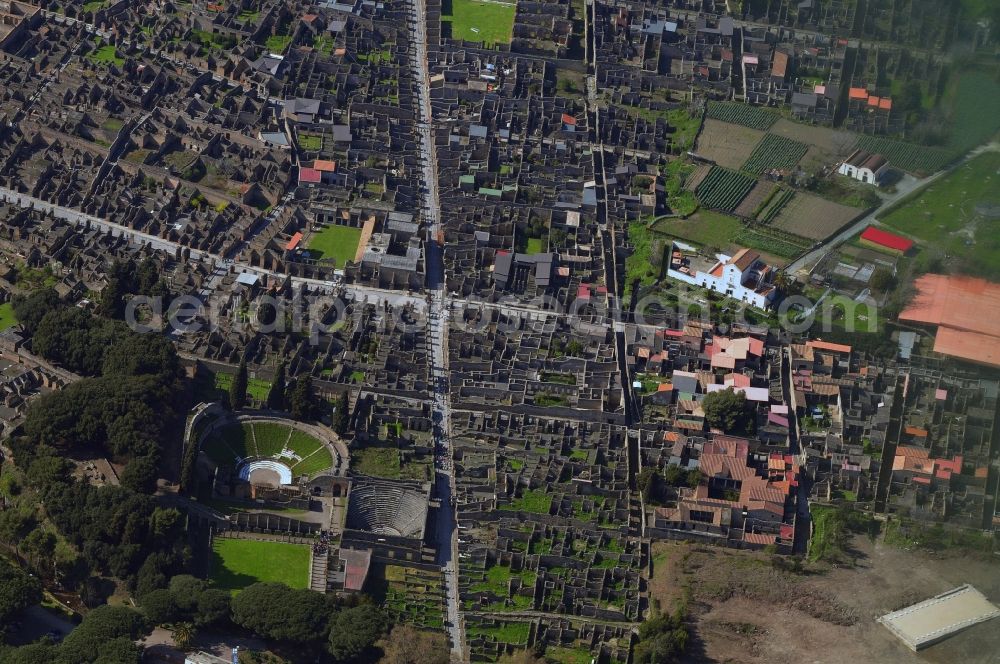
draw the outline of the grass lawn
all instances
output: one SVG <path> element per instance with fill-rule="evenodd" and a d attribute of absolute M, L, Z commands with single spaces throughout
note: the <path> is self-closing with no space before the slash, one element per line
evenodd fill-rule
<path fill-rule="evenodd" d="M 309 579 L 309 546 L 278 542 L 232 539 L 217 539 L 213 542 L 210 580 L 213 586 L 236 593 L 243 588 L 257 582 L 281 582 L 293 588 L 307 588 Z"/>
<path fill-rule="evenodd" d="M 516 4 L 502 4 L 495 2 L 482 2 L 475 0 L 452 0 L 442 5 L 442 23 L 451 24 L 451 38 L 482 42 L 487 46 L 497 43 L 509 43 L 511 40 Z"/>
<path fill-rule="evenodd" d="M 995 279 L 1000 277 L 1000 247 L 995 230 L 997 211 L 1000 207 L 1000 153 L 990 152 L 978 156 L 936 182 L 919 194 L 879 220 L 886 225 L 918 240 L 922 243 L 953 257 L 946 262 L 953 271 L 973 274 Z"/>
<path fill-rule="evenodd" d="M 741 222 L 735 217 L 706 210 L 701 210 L 687 219 L 670 218 L 659 221 L 653 227 L 656 232 L 669 235 L 701 245 L 715 247 L 724 250 L 732 244 L 735 238 L 743 228 Z"/>
<path fill-rule="evenodd" d="M 252 378 L 248 378 L 247 394 L 256 400 L 261 401 L 266 399 L 271 387 L 271 383 L 260 379 Z M 219 372 L 214 375 L 214 388 L 227 394 L 233 381 L 234 375 L 222 372 Z"/>
<path fill-rule="evenodd" d="M 553 497 L 541 491 L 531 490 L 527 490 L 521 498 L 515 498 L 511 504 L 511 508 L 515 510 L 541 514 L 549 514 Z"/>
<path fill-rule="evenodd" d="M 540 238 L 529 237 L 527 241 L 526 254 L 538 254 L 544 252 L 544 240 Z"/>
<path fill-rule="evenodd" d="M 394 447 L 370 447 L 356 450 L 352 454 L 351 465 L 354 471 L 366 475 L 385 478 L 399 478 L 401 474 L 399 455 L 398 450 Z"/>
<path fill-rule="evenodd" d="M 811 512 L 813 523 L 813 531 L 808 548 L 808 559 L 814 562 L 822 559 L 831 553 L 835 546 L 832 540 L 834 536 L 836 513 L 834 508 L 813 506 Z"/>
<path fill-rule="evenodd" d="M 882 330 L 884 319 L 878 316 L 878 307 L 871 307 L 865 303 L 858 303 L 847 297 L 838 294 L 823 300 L 816 314 L 819 319 L 823 320 L 825 307 L 830 306 L 832 325 L 850 332 L 876 333 Z"/>
<path fill-rule="evenodd" d="M 124 65 L 124 59 L 118 56 L 114 45 L 106 45 L 98 48 L 89 54 L 88 58 L 94 62 L 108 64 L 113 63 L 117 66 Z"/>
<path fill-rule="evenodd" d="M 318 151 L 322 148 L 323 140 L 321 136 L 307 133 L 302 133 L 298 135 L 298 141 L 299 145 L 303 150 Z"/>
<path fill-rule="evenodd" d="M 105 121 L 101 126 L 105 129 L 109 131 L 114 131 L 116 132 L 120 130 L 124 124 L 122 120 L 112 117 L 108 117 Z"/>
<path fill-rule="evenodd" d="M 265 45 L 270 53 L 278 54 L 282 54 L 287 48 L 292 41 L 292 37 L 288 35 L 274 35 L 267 38 Z"/>
<path fill-rule="evenodd" d="M 595 659 L 588 649 L 584 647 L 577 648 L 557 647 L 547 647 L 545 653 L 546 659 L 561 664 L 589 664 Z"/>
<path fill-rule="evenodd" d="M 510 622 L 508 623 L 502 623 L 498 626 L 489 626 L 473 624 L 468 627 L 467 631 L 470 636 L 476 636 L 480 635 L 490 637 L 502 643 L 517 644 L 526 644 L 530 633 L 530 623 L 524 622 Z"/>
<path fill-rule="evenodd" d="M 308 249 L 317 258 L 334 258 L 338 267 L 342 267 L 348 262 L 354 260 L 361 235 L 361 229 L 340 225 L 329 225 L 319 232 L 314 234 L 308 244 Z"/>
<path fill-rule="evenodd" d="M 13 311 L 12 305 L 9 303 L 0 304 L 0 332 L 8 329 L 17 323 L 17 320 Z"/>

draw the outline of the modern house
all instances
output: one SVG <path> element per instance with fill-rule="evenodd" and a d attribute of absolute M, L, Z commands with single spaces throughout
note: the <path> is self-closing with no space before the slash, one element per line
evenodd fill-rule
<path fill-rule="evenodd" d="M 758 252 L 744 248 L 731 257 L 721 254 L 717 255 L 718 261 L 708 269 L 704 270 L 698 268 L 676 243 L 671 246 L 671 258 L 667 276 L 692 285 L 710 289 L 732 298 L 762 309 L 768 308 L 777 294 L 777 289 L 772 282 L 776 271 L 762 260 Z"/>
<path fill-rule="evenodd" d="M 878 186 L 889 168 L 888 162 L 884 156 L 867 152 L 857 148 L 838 168 L 838 173 L 858 180 L 862 182 Z"/>

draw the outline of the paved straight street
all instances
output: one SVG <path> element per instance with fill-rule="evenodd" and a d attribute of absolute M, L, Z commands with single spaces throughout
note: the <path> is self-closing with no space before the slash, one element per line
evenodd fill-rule
<path fill-rule="evenodd" d="M 432 347 L 431 370 L 434 387 L 433 412 L 437 474 L 436 493 L 441 506 L 437 515 L 436 542 L 439 563 L 443 568 L 447 603 L 447 626 L 453 657 L 465 662 L 464 633 L 460 612 L 458 585 L 457 529 L 455 524 L 454 493 L 455 487 L 453 457 L 450 442 L 450 426 L 451 412 L 448 382 L 448 359 L 447 342 L 448 316 L 444 270 L 443 251 L 437 240 L 442 231 L 436 162 L 432 128 L 433 122 L 430 94 L 430 81 L 426 26 L 426 9 L 422 0 L 413 0 L 411 7 L 413 46 L 412 60 L 414 77 L 418 91 L 418 131 L 424 182 L 422 213 L 428 228 L 426 259 L 427 284 L 429 296 L 429 339 Z"/>

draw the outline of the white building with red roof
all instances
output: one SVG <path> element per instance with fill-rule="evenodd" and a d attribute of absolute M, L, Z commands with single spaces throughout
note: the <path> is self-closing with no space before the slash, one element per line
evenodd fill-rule
<path fill-rule="evenodd" d="M 671 246 L 671 259 L 668 271 L 668 276 L 692 285 L 710 289 L 732 298 L 762 309 L 768 308 L 778 293 L 773 283 L 776 270 L 763 261 L 759 253 L 747 248 L 741 249 L 732 257 L 722 254 L 717 256 L 717 262 L 708 270 L 693 269 L 691 264 L 677 244 Z"/>

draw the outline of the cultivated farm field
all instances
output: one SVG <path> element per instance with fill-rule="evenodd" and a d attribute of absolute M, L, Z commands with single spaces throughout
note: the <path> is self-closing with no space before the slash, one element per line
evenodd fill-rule
<path fill-rule="evenodd" d="M 808 150 L 808 145 L 797 141 L 773 134 L 767 133 L 755 148 L 747 160 L 742 166 L 742 170 L 749 173 L 759 175 L 772 169 L 787 170 L 793 169 Z"/>
<path fill-rule="evenodd" d="M 781 209 L 771 222 L 770 226 L 776 229 L 814 240 L 822 240 L 834 234 L 858 216 L 863 210 L 843 205 L 805 193 L 796 193 Z"/>
<path fill-rule="evenodd" d="M 699 155 L 712 160 L 722 167 L 737 169 L 745 162 L 761 139 L 764 134 L 759 130 L 714 119 L 706 118 L 697 142 L 696 151 Z"/>
<path fill-rule="evenodd" d="M 777 184 L 767 180 L 760 180 L 734 211 L 734 214 L 739 217 L 748 219 L 754 217 L 760 207 L 768 201 L 777 187 Z"/>
<path fill-rule="evenodd" d="M 892 167 L 908 172 L 918 174 L 929 174 L 941 169 L 953 159 L 955 153 L 942 148 L 922 146 L 910 143 L 877 136 L 863 135 L 858 138 L 857 147 L 872 152 L 879 153 L 886 157 Z"/>
<path fill-rule="evenodd" d="M 745 174 L 714 165 L 708 174 L 697 187 L 696 194 L 703 205 L 708 208 L 729 211 L 735 209 L 756 184 L 756 179 Z"/>
<path fill-rule="evenodd" d="M 707 104 L 706 117 L 744 126 L 759 130 L 766 130 L 779 119 L 779 115 L 759 107 L 737 102 L 713 102 Z"/>

